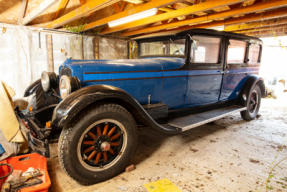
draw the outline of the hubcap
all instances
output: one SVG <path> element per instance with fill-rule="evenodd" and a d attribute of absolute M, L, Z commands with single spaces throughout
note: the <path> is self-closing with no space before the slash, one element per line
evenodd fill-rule
<path fill-rule="evenodd" d="M 78 144 L 77 153 L 81 164 L 88 169 L 93 171 L 97 171 L 99 169 L 103 169 L 107 168 L 111 166 L 118 161 L 124 151 L 126 147 L 127 138 L 125 129 L 122 124 L 117 121 L 109 119 L 110 120 L 103 120 L 96 122 L 88 127 L 81 137 Z"/>
<path fill-rule="evenodd" d="M 250 113 L 254 113 L 256 111 L 258 102 L 258 95 L 256 91 L 254 90 L 251 95 L 250 98 L 249 105 L 249 109 Z"/>
<path fill-rule="evenodd" d="M 101 150 L 104 151 L 109 151 L 110 147 L 110 143 L 106 141 L 102 143 L 101 146 Z"/>

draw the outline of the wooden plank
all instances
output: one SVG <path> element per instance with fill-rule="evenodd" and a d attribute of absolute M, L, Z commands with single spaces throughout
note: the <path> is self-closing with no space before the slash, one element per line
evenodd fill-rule
<path fill-rule="evenodd" d="M 31 21 L 46 10 L 59 1 L 60 0 L 45 0 L 33 10 L 26 16 L 23 18 L 22 23 L 24 25 L 25 25 Z"/>
<path fill-rule="evenodd" d="M 95 54 L 95 59 L 99 59 L 99 42 L 100 38 L 101 37 L 97 36 L 94 38 L 94 42 Z"/>
<path fill-rule="evenodd" d="M 242 2 L 245 0 L 223 0 L 219 1 L 209 1 L 191 6 L 173 11 L 145 18 L 135 21 L 110 28 L 108 27 L 100 33 L 103 34 L 107 34 L 119 31 L 148 24 L 152 24 L 158 22 L 181 16 L 183 16 L 191 14 L 195 14 L 196 12 L 200 12 L 212 9 L 223 6 L 227 4 L 232 4 L 240 2 Z M 185 24 L 190 20 L 186 20 L 184 21 L 180 21 Z M 199 20 L 203 21 L 204 20 L 201 16 Z M 175 27 L 177 25 L 175 25 L 171 27 Z M 164 27 L 166 28 L 164 29 L 168 28 L 170 27 Z"/>
<path fill-rule="evenodd" d="M 119 13 L 96 21 L 88 24 L 88 25 L 85 26 L 84 31 L 85 31 L 98 27 L 105 25 L 109 22 L 113 21 L 114 20 L 138 13 L 152 8 L 156 8 L 160 7 L 167 6 L 176 2 L 181 1 L 179 0 L 155 0 L 150 2 L 142 5 L 137 6 L 133 8 Z"/>
<path fill-rule="evenodd" d="M 53 48 L 52 35 L 50 34 L 46 34 L 46 38 L 47 50 L 48 58 L 49 72 L 54 72 L 54 63 L 53 52 Z"/>
<path fill-rule="evenodd" d="M 117 13 L 121 12 L 120 9 L 119 5 L 120 4 L 116 3 L 114 4 L 113 5 L 113 6 L 116 12 Z"/>
<path fill-rule="evenodd" d="M 47 28 L 56 28 L 64 25 L 68 23 L 78 19 L 82 17 L 86 16 L 100 9 L 102 9 L 115 3 L 119 2 L 121 0 L 92 0 L 94 1 L 90 1 L 78 8 L 55 20 L 48 25 Z"/>
<path fill-rule="evenodd" d="M 243 16 L 244 17 L 234 18 L 228 19 L 221 21 L 212 22 L 207 24 L 203 24 L 188 26 L 181 27 L 168 31 L 174 31 L 174 30 L 178 31 L 191 30 L 189 29 L 200 28 L 206 28 L 220 26 L 225 25 L 233 25 L 247 22 L 256 21 L 263 21 L 269 19 L 282 17 L 287 16 L 287 8 L 282 8 L 276 10 L 270 11 L 260 14 L 253 14 L 253 13 Z"/>
<path fill-rule="evenodd" d="M 22 24 L 22 21 L 24 17 L 27 5 L 27 0 L 22 0 L 21 5 L 19 16 L 18 20 L 18 24 Z"/>
<path fill-rule="evenodd" d="M 227 26 L 225 27 L 225 31 L 234 31 L 250 29 L 259 28 L 261 27 L 272 26 L 283 24 L 286 24 L 287 22 L 287 18 L 278 18 L 276 19 L 267 20 L 261 21 L 253 22 L 245 24 L 235 25 L 231 26 Z"/>
<path fill-rule="evenodd" d="M 237 33 L 249 33 L 253 32 L 266 31 L 270 30 L 283 28 L 287 28 L 287 24 L 282 24 L 284 25 L 275 25 L 277 26 L 270 25 L 266 27 L 262 27 L 256 28 L 246 30 L 238 31 L 234 31 Z"/>
<path fill-rule="evenodd" d="M 253 12 L 260 11 L 282 6 L 287 5 L 287 0 L 273 0 L 275 1 L 270 1 L 259 3 L 245 7 L 241 7 L 227 11 L 217 13 L 209 14 L 208 16 L 204 16 L 191 19 L 182 21 L 175 22 L 167 24 L 151 27 L 146 28 L 128 32 L 122 34 L 122 36 L 129 36 L 136 35 L 144 33 L 148 33 L 156 31 L 165 30 L 171 28 L 179 27 L 187 25 L 195 24 L 199 24 L 201 22 L 213 20 L 218 19 L 231 17 L 236 15 L 252 13 Z M 194 28 L 189 26 L 185 28 L 187 29 Z M 249 18 L 243 20 L 247 22 Z M 260 17 L 260 15 L 256 15 L 256 17 Z M 239 20 L 242 18 L 238 17 L 240 18 L 235 18 Z M 204 3 L 199 4 L 200 5 Z"/>
<path fill-rule="evenodd" d="M 57 19 L 60 14 L 63 13 L 63 12 L 67 5 L 69 1 L 70 0 L 61 0 L 61 1 L 56 12 L 53 20 Z"/>
<path fill-rule="evenodd" d="M 282 28 L 280 29 L 273 29 L 266 31 L 260 31 L 248 33 L 244 33 L 244 35 L 253 36 L 262 36 L 267 35 L 274 36 L 274 35 L 278 36 L 279 33 L 280 36 L 285 35 L 287 34 L 287 28 Z"/>

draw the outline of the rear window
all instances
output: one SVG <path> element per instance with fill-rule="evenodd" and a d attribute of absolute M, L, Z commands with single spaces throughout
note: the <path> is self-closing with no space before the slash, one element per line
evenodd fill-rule
<path fill-rule="evenodd" d="M 185 45 L 186 39 L 171 39 L 163 41 L 146 42 L 140 43 L 140 56 L 162 56 L 166 55 L 169 56 L 173 56 L 179 55 L 184 56 L 185 54 Z"/>
<path fill-rule="evenodd" d="M 256 44 L 251 44 L 249 48 L 249 63 L 258 63 L 260 50 L 260 45 Z"/>
<path fill-rule="evenodd" d="M 230 43 L 228 47 L 228 51 L 227 62 L 229 64 L 233 64 L 244 63 L 245 59 L 246 50 L 247 44 L 248 43 L 244 41 L 234 40 L 230 40 L 229 43 Z"/>
<path fill-rule="evenodd" d="M 194 63 L 218 63 L 219 61 L 220 50 L 221 44 L 221 40 L 222 39 L 218 38 L 198 36 L 194 36 L 191 38 L 198 40 L 199 42 L 198 49 L 196 50 L 191 49 L 191 62 Z"/>

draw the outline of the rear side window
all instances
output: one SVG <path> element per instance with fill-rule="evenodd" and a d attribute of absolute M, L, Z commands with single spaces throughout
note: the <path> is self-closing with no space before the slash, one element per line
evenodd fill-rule
<path fill-rule="evenodd" d="M 219 63 L 220 50 L 221 46 L 221 39 L 219 38 L 208 37 L 198 36 L 194 36 L 191 38 L 198 40 L 199 40 L 198 50 L 191 50 L 191 62 L 194 63 Z"/>
<path fill-rule="evenodd" d="M 251 44 L 249 48 L 249 63 L 258 63 L 260 51 L 260 45 L 256 44 Z"/>
<path fill-rule="evenodd" d="M 246 52 L 247 42 L 236 40 L 229 40 L 228 52 L 227 61 L 228 64 L 233 64 L 244 63 L 245 59 Z"/>

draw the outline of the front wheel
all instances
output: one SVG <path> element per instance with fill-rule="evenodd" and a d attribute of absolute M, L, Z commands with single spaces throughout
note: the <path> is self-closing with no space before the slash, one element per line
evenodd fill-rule
<path fill-rule="evenodd" d="M 257 85 L 256 84 L 250 92 L 247 98 L 247 110 L 241 112 L 241 115 L 244 120 L 249 121 L 255 119 L 258 114 L 261 102 L 261 91 L 259 86 Z"/>
<path fill-rule="evenodd" d="M 100 182 L 109 179 L 123 171 L 135 150 L 137 142 L 137 135 L 136 124 L 132 116 L 126 109 L 119 105 L 115 104 L 106 104 L 98 107 L 85 113 L 71 126 L 64 128 L 61 134 L 59 142 L 59 158 L 62 167 L 68 175 L 80 183 L 88 185 Z"/>

